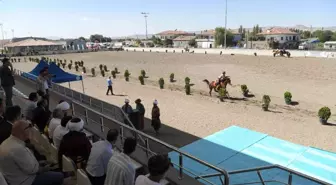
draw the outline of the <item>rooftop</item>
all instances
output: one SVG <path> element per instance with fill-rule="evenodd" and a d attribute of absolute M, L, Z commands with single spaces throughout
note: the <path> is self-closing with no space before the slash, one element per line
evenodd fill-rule
<path fill-rule="evenodd" d="M 158 35 L 186 35 L 191 34 L 185 31 L 177 30 L 166 30 L 168 31 L 164 31 L 157 34 Z"/>
<path fill-rule="evenodd" d="M 295 32 L 288 30 L 290 29 L 282 28 L 271 28 L 266 30 L 265 30 L 261 33 L 257 34 L 260 35 L 276 35 L 283 34 L 287 35 L 287 34 L 291 35 L 296 34 L 300 34 Z"/>
<path fill-rule="evenodd" d="M 188 41 L 196 38 L 196 36 L 180 36 L 174 39 L 172 40 L 175 41 Z"/>
<path fill-rule="evenodd" d="M 47 41 L 35 39 L 27 39 L 25 40 L 24 40 L 17 42 L 10 43 L 5 45 L 5 47 L 20 47 L 37 46 L 50 46 L 57 45 L 61 45 L 63 44 Z"/>

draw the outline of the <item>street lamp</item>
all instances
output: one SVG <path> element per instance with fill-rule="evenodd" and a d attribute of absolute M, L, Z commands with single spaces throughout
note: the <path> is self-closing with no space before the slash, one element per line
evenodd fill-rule
<path fill-rule="evenodd" d="M 2 48 L 4 48 L 4 36 L 3 25 L 1 22 L 0 24 L 2 36 Z"/>
<path fill-rule="evenodd" d="M 227 0 L 226 0 L 225 13 L 225 25 L 224 40 L 224 48 L 226 49 L 227 44 L 226 46 L 227 42 Z"/>
<path fill-rule="evenodd" d="M 148 38 L 147 25 L 147 18 L 149 14 L 150 13 L 141 12 L 142 15 L 144 15 L 145 20 L 146 34 L 146 41 Z"/>

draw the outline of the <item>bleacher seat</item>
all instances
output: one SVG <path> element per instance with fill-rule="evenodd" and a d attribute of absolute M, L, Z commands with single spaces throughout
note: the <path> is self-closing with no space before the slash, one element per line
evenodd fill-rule
<path fill-rule="evenodd" d="M 77 169 L 77 185 L 92 185 L 90 180 L 85 172 L 81 169 Z"/>
<path fill-rule="evenodd" d="M 58 151 L 55 145 L 53 144 L 51 144 L 50 149 L 50 157 L 53 162 L 56 163 L 58 162 Z"/>
<path fill-rule="evenodd" d="M 0 171 L 0 185 L 8 185 L 4 177 Z"/>
<path fill-rule="evenodd" d="M 39 139 L 41 135 L 38 129 L 38 127 L 37 129 L 35 125 L 32 130 L 32 137 L 31 141 L 34 146 L 39 146 Z"/>
<path fill-rule="evenodd" d="M 39 141 L 40 146 L 43 151 L 44 154 L 48 156 L 50 156 L 51 151 L 50 147 L 51 149 L 51 145 L 48 138 L 44 134 L 40 134 Z"/>
<path fill-rule="evenodd" d="M 62 164 L 63 166 L 62 171 L 65 172 L 74 172 L 75 174 L 77 167 L 76 169 L 76 165 L 73 160 L 63 155 L 62 158 Z"/>

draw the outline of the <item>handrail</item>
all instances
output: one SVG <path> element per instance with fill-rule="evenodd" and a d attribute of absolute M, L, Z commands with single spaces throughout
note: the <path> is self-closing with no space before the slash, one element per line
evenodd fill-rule
<path fill-rule="evenodd" d="M 275 169 L 280 169 L 286 171 L 291 173 L 289 174 L 293 174 L 309 180 L 319 184 L 326 185 L 333 185 L 331 184 L 326 182 L 318 179 L 314 177 L 309 176 L 300 172 L 298 172 L 289 168 L 278 165 L 269 165 L 271 166 L 267 166 L 252 168 L 240 170 L 237 170 L 228 172 L 229 175 L 237 174 L 241 173 L 245 173 L 249 172 L 267 170 L 272 169 L 277 168 Z M 220 175 L 219 173 L 216 173 L 212 174 L 204 175 L 196 177 L 196 179 L 202 178 L 206 178 L 215 177 Z"/>
<path fill-rule="evenodd" d="M 223 169 L 217 167 L 204 161 L 193 156 L 180 150 L 174 146 L 171 145 L 151 136 L 136 129 L 129 126 L 129 125 L 119 122 L 119 121 L 112 118 L 85 105 L 84 105 L 80 102 L 79 102 L 72 97 L 72 104 L 76 104 L 82 108 L 87 112 L 88 111 L 92 112 L 100 117 L 102 122 L 103 122 L 103 118 L 107 119 L 111 121 L 120 126 L 120 127 L 123 132 L 123 128 L 125 128 L 139 135 L 147 138 L 145 144 L 146 142 L 146 149 L 144 149 L 148 152 L 153 152 L 148 149 L 148 139 L 155 142 L 160 144 L 173 151 L 177 152 L 179 155 L 179 165 L 176 165 L 179 170 L 179 179 L 183 179 L 183 170 L 189 171 L 183 167 L 183 157 L 186 157 L 191 159 L 196 162 L 214 170 L 217 171 L 221 180 L 223 185 L 229 185 L 229 176 L 227 172 Z M 18 70 L 14 70 L 15 74 L 17 74 L 21 77 L 24 77 L 22 76 L 21 75 L 22 71 Z M 62 97 L 67 97 L 65 94 L 62 94 L 58 92 L 54 91 L 54 93 L 55 93 Z M 75 113 L 74 106 L 72 106 L 73 110 L 74 114 Z M 221 176 L 225 176 L 223 181 Z M 52 85 L 58 85 L 53 83 L 52 83 Z M 203 180 L 207 181 L 209 180 L 205 179 Z M 64 87 L 62 87 L 66 89 L 68 88 Z M 80 92 L 75 92 L 78 93 Z M 121 135 L 123 134 L 122 132 Z"/>

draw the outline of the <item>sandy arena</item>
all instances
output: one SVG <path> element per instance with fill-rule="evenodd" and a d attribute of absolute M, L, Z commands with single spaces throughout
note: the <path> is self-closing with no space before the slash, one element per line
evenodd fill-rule
<path fill-rule="evenodd" d="M 324 126 L 319 123 L 317 112 L 320 107 L 327 106 L 331 109 L 332 113 L 336 112 L 335 102 L 336 82 L 336 61 L 328 59 L 308 58 L 258 57 L 237 55 L 233 56 L 194 54 L 126 52 L 95 52 L 97 53 L 71 54 L 46 57 L 56 58 L 76 61 L 83 60 L 88 73 L 84 75 L 85 90 L 88 95 L 122 106 L 125 96 L 106 96 L 106 77 L 101 77 L 99 70 L 99 64 L 107 65 L 109 70 L 117 67 L 121 73 L 113 83 L 114 94 L 126 95 L 135 107 L 134 100 L 141 97 L 146 108 L 146 117 L 150 117 L 153 99 L 158 99 L 161 112 L 162 123 L 200 137 L 204 137 L 233 125 L 240 126 L 296 143 L 308 146 L 312 146 L 336 152 L 336 142 L 334 138 L 336 131 L 336 125 Z M 228 91 L 234 99 L 221 102 L 215 97 L 217 93 L 213 92 L 213 98 L 209 97 L 207 85 L 202 81 L 203 79 L 214 80 L 220 75 L 224 70 L 231 78 L 233 86 L 228 86 Z M 261 110 L 261 97 L 265 94 L 270 95 L 272 100 L 269 113 Z M 185 95 L 183 87 L 184 79 L 187 75 L 195 85 L 192 88 L 192 96 Z M 36 63 L 29 62 L 25 63 L 21 62 L 14 65 L 15 68 L 28 72 L 35 67 Z M 293 101 L 297 101 L 299 105 L 293 106 L 285 105 L 283 95 L 285 91 L 290 91 L 293 96 Z M 240 88 L 240 84 L 246 84 L 255 97 L 244 100 Z M 146 86 L 140 85 L 138 78 L 142 69 L 146 71 L 149 77 L 145 80 Z M 158 80 L 161 76 L 165 79 L 165 90 L 159 90 Z M 123 75 L 126 68 L 131 72 L 130 82 L 125 82 Z M 81 82 L 72 82 L 71 87 L 81 92 Z M 175 73 L 176 83 L 170 84 L 169 78 L 170 73 Z M 92 67 L 96 67 L 97 76 L 92 78 L 90 70 Z M 334 113 L 329 120 L 330 124 L 336 123 L 336 117 Z M 71 73 L 76 73 L 73 65 Z M 151 129 L 144 132 L 153 132 Z M 76 74 L 81 74 L 81 70 Z"/>

